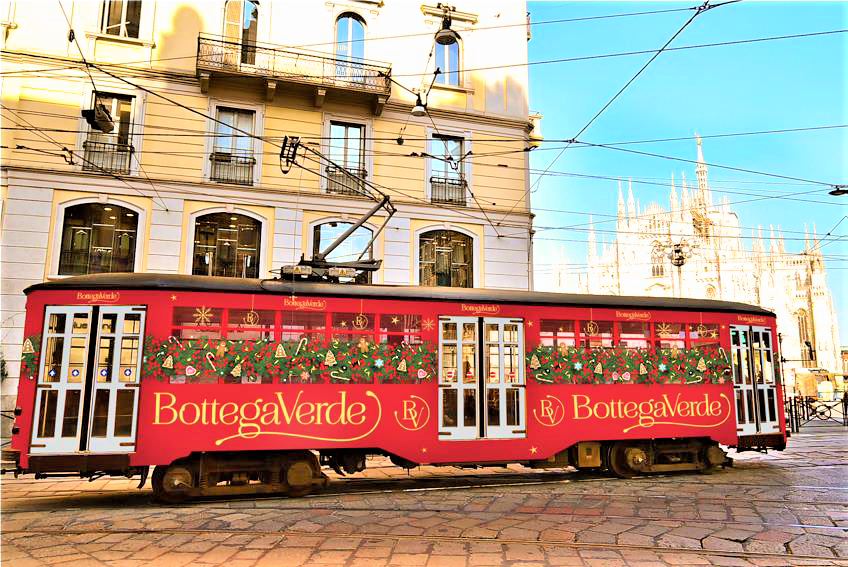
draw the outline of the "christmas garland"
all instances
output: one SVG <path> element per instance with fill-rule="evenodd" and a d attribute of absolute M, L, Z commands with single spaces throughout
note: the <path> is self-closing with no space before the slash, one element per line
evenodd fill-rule
<path fill-rule="evenodd" d="M 177 383 L 191 382 L 290 383 L 419 383 L 434 381 L 436 374 L 436 356 L 431 344 L 371 344 L 364 337 L 355 342 L 334 340 L 325 346 L 320 338 L 278 342 L 266 340 L 179 340 L 173 337 L 161 341 L 148 336 L 145 340 L 142 376 Z"/>
<path fill-rule="evenodd" d="M 39 364 L 41 342 L 41 335 L 35 335 L 26 338 L 23 344 L 22 349 L 20 375 L 21 377 L 28 376 L 33 377 L 37 376 Z"/>
<path fill-rule="evenodd" d="M 540 345 L 526 355 L 527 375 L 542 384 L 602 384 L 625 383 L 648 384 L 692 384 L 713 383 L 722 384 L 729 380 L 730 372 L 729 359 L 723 348 L 713 346 L 688 349 L 663 349 L 652 351 L 647 349 L 558 347 Z"/>

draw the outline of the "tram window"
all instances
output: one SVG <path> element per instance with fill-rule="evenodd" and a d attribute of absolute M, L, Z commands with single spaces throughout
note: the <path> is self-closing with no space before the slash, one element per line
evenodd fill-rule
<path fill-rule="evenodd" d="M 442 383 L 455 383 L 457 380 L 457 349 L 456 345 L 442 345 Z"/>
<path fill-rule="evenodd" d="M 506 425 L 511 426 L 516 426 L 520 425 L 520 418 L 521 412 L 519 391 L 516 389 L 509 389 L 505 391 L 507 396 L 506 401 Z"/>
<path fill-rule="evenodd" d="M 67 390 L 65 398 L 65 405 L 63 415 L 61 437 L 74 437 L 76 436 L 80 405 L 80 400 L 81 390 Z"/>
<path fill-rule="evenodd" d="M 500 339 L 499 326 L 498 324 L 486 324 L 485 327 L 485 340 L 488 342 L 493 342 L 497 343 Z"/>
<path fill-rule="evenodd" d="M 580 343 L 582 347 L 603 348 L 609 348 L 613 346 L 613 322 L 609 321 L 593 322 L 595 321 L 582 321 L 580 325 L 581 336 Z"/>
<path fill-rule="evenodd" d="M 252 309 L 231 309 L 228 313 L 228 327 L 227 338 L 233 340 L 261 340 L 259 339 L 273 340 L 275 321 L 275 311 L 263 310 L 256 311 Z"/>
<path fill-rule="evenodd" d="M 685 343 L 686 325 L 682 323 L 672 323 L 658 322 L 654 324 L 655 344 L 655 348 L 658 350 L 677 348 L 681 349 L 685 347 Z"/>
<path fill-rule="evenodd" d="M 44 376 L 42 378 L 42 382 L 46 383 L 59 382 L 62 362 L 62 358 L 64 346 L 64 337 L 48 337 L 45 358 Z"/>
<path fill-rule="evenodd" d="M 504 382 L 517 383 L 520 379 L 519 374 L 520 370 L 519 365 L 519 350 L 517 345 L 504 345 L 504 363 L 505 367 L 504 372 Z"/>
<path fill-rule="evenodd" d="M 477 422 L 476 417 L 477 412 L 476 391 L 469 389 L 464 389 L 464 417 L 463 426 L 476 426 Z"/>
<path fill-rule="evenodd" d="M 85 375 L 86 353 L 86 338 L 80 337 L 72 337 L 71 344 L 68 373 L 69 372 L 67 381 L 73 383 L 81 383 Z"/>
<path fill-rule="evenodd" d="M 136 382 L 136 369 L 138 360 L 139 348 L 139 338 L 124 337 L 121 341 L 120 364 L 120 370 L 119 381 L 124 382 Z"/>
<path fill-rule="evenodd" d="M 141 315 L 137 313 L 133 314 L 126 314 L 124 319 L 124 323 L 123 334 L 140 334 Z M 75 323 L 76 326 L 76 320 Z"/>
<path fill-rule="evenodd" d="M 75 314 L 73 318 L 72 327 L 72 332 L 75 334 L 88 334 L 88 314 Z"/>
<path fill-rule="evenodd" d="M 476 370 L 475 366 L 476 362 L 475 351 L 475 344 L 467 344 L 462 346 L 462 373 L 464 383 L 474 383 L 476 380 Z"/>
<path fill-rule="evenodd" d="M 498 344 L 491 345 L 487 343 L 486 347 L 487 369 L 487 374 L 486 379 L 487 383 L 494 383 L 496 384 L 500 382 L 500 349 Z"/>
<path fill-rule="evenodd" d="M 360 313 L 332 313 L 332 329 L 355 332 L 360 331 L 374 331 L 375 314 L 371 313 L 366 314 Z"/>
<path fill-rule="evenodd" d="M 500 425 L 500 393 L 498 389 L 489 389 L 487 393 L 487 421 L 489 426 L 496 426 Z"/>
<path fill-rule="evenodd" d="M 173 325 L 176 327 L 220 327 L 222 322 L 223 309 L 219 308 L 212 308 L 204 306 L 198 306 L 196 307 L 176 307 L 173 311 Z"/>
<path fill-rule="evenodd" d="M 38 425 L 38 437 L 53 437 L 55 430 L 56 409 L 59 390 L 41 390 L 41 394 L 40 413 Z"/>
<path fill-rule="evenodd" d="M 689 324 L 689 337 L 693 340 L 715 340 L 719 338 L 719 326 L 716 324 Z"/>
<path fill-rule="evenodd" d="M 456 323 L 442 323 L 442 339 L 455 341 L 457 338 L 457 327 Z"/>
<path fill-rule="evenodd" d="M 289 312 L 283 312 L 283 319 L 282 340 L 287 341 L 299 341 L 303 338 L 322 340 L 324 336 L 323 332 L 326 327 L 326 317 L 324 313 L 291 311 Z"/>
<path fill-rule="evenodd" d="M 457 389 L 447 388 L 442 391 L 442 426 L 455 426 L 457 422 Z"/>
<path fill-rule="evenodd" d="M 131 435 L 134 415 L 134 401 L 135 391 L 131 389 L 122 389 L 117 392 L 115 414 L 115 418 L 114 435 L 118 437 L 127 437 Z"/>
<path fill-rule="evenodd" d="M 116 333 L 117 314 L 113 313 L 102 314 L 101 321 L 101 333 L 112 334 Z"/>
<path fill-rule="evenodd" d="M 649 345 L 650 335 L 649 323 L 641 322 L 624 321 L 619 323 L 620 327 L 619 341 L 619 345 L 628 349 L 647 349 Z"/>
<path fill-rule="evenodd" d="M 541 344 L 548 346 L 575 346 L 575 321 L 571 320 L 550 320 L 542 319 L 540 326 L 540 336 Z"/>
<path fill-rule="evenodd" d="M 98 354 L 98 364 L 97 381 L 102 383 L 111 381 L 111 372 L 115 339 L 114 337 L 101 337 Z"/>
<path fill-rule="evenodd" d="M 92 437 L 104 437 L 107 435 L 108 413 L 110 390 L 106 389 L 97 389 L 95 398 L 91 434 Z"/>
<path fill-rule="evenodd" d="M 48 325 L 48 333 L 55 333 L 59 334 L 64 333 L 65 329 L 66 319 L 66 314 L 51 314 Z"/>

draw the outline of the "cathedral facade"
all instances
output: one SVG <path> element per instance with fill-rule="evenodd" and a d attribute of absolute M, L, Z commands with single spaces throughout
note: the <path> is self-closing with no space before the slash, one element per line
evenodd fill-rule
<path fill-rule="evenodd" d="M 598 223 L 589 222 L 587 269 L 580 274 L 564 265 L 554 267 L 554 286 L 564 292 L 614 295 L 688 297 L 742 302 L 761 306 L 776 312 L 787 386 L 792 387 L 796 373 L 806 373 L 808 369 L 817 368 L 839 373 L 841 369 L 837 318 L 827 281 L 824 259 L 814 229 L 812 237 L 805 233 L 804 249 L 799 253 L 787 253 L 783 234 L 771 227 L 765 237 L 761 228 L 751 231 L 751 246 L 745 246 L 743 233 L 737 214 L 731 210 L 727 197 L 714 204 L 700 138 L 697 138 L 696 184 L 689 188 L 684 175 L 679 190 L 672 176 L 668 210 L 655 203 L 642 209 L 629 186 L 626 203 L 619 184 L 617 219 Z M 601 242 L 599 250 L 595 232 L 611 233 L 615 221 L 615 233 L 611 243 Z M 670 256 L 675 257 L 680 266 L 674 265 Z"/>

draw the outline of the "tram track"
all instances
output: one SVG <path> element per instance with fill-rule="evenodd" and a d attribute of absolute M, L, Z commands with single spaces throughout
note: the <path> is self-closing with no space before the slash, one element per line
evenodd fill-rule
<path fill-rule="evenodd" d="M 579 542 L 564 540 L 541 540 L 514 538 L 467 536 L 392 534 L 374 533 L 329 533 L 293 530 L 198 529 L 168 528 L 164 529 L 87 529 L 83 530 L 35 529 L 4 531 L 4 535 L 13 534 L 25 534 L 31 538 L 39 535 L 57 537 L 84 534 L 88 535 L 95 534 L 111 535 L 118 534 L 137 535 L 193 535 L 198 536 L 210 534 L 245 535 L 253 536 L 308 537 L 324 536 L 336 539 L 370 540 L 421 541 L 437 543 L 473 543 L 486 542 L 507 545 L 531 545 L 549 548 L 563 547 L 578 550 L 611 550 L 621 552 L 648 552 L 654 554 L 660 553 L 752 559 L 776 559 L 785 560 L 791 558 L 804 561 L 826 562 L 815 565 L 847 565 L 848 561 L 839 557 L 793 554 L 787 546 L 785 553 L 754 552 L 682 547 L 660 547 L 643 545 Z"/>

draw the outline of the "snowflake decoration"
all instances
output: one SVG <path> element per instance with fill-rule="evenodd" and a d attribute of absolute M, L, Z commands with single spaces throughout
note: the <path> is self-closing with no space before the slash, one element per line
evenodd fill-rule
<path fill-rule="evenodd" d="M 422 322 L 422 326 L 425 331 L 431 331 L 435 328 L 435 324 L 433 320 L 428 318 L 429 319 L 424 319 Z"/>
<path fill-rule="evenodd" d="M 581 370 L 583 366 L 582 363 L 578 362 L 574 364 L 575 371 L 576 370 L 578 371 Z"/>
<path fill-rule="evenodd" d="M 663 323 L 659 323 L 656 327 L 657 334 L 661 337 L 666 338 L 672 336 L 671 327 L 669 324 Z"/>
<path fill-rule="evenodd" d="M 211 308 L 207 308 L 205 305 L 195 309 L 194 315 L 194 319 L 195 325 L 202 326 L 206 326 L 210 324 L 213 316 L 213 312 Z"/>
<path fill-rule="evenodd" d="M 658 365 L 658 370 L 661 372 L 665 372 L 667 368 L 667 366 L 666 365 L 661 363 L 661 364 Z"/>
<path fill-rule="evenodd" d="M 375 359 L 374 366 L 376 366 L 378 368 L 382 368 L 384 365 L 384 361 L 381 359 L 377 359 L 376 361 Z"/>

